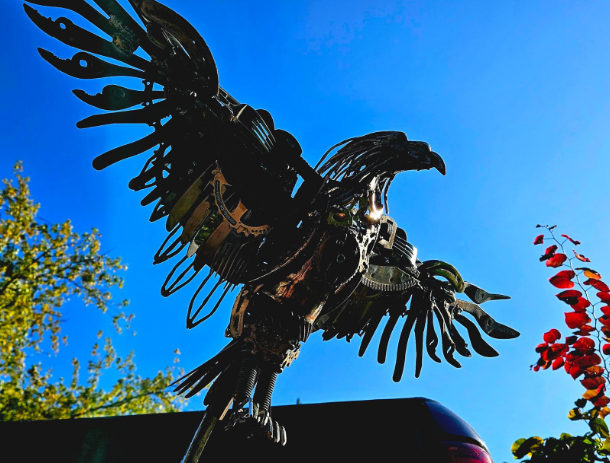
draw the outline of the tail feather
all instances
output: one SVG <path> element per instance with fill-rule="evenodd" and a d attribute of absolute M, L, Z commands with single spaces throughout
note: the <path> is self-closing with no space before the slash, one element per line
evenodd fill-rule
<path fill-rule="evenodd" d="M 238 341 L 232 340 L 229 344 L 222 349 L 219 353 L 198 367 L 189 372 L 170 385 L 175 386 L 174 392 L 181 394 L 187 392 L 189 397 L 202 389 L 216 378 L 231 365 L 241 350 Z M 191 388 L 197 388 L 196 392 L 189 391 Z M 207 382 L 203 383 L 204 378 Z"/>

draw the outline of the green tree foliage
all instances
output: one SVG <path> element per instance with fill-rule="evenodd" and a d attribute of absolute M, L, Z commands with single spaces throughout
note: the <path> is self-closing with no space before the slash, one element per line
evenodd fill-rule
<path fill-rule="evenodd" d="M 62 307 L 72 297 L 80 298 L 84 303 L 112 315 L 113 325 L 117 332 L 127 329 L 133 316 L 122 311 L 128 302 L 112 303 L 110 288 L 122 286 L 123 280 L 116 272 L 125 269 L 118 258 L 112 258 L 100 253 L 99 232 L 94 229 L 89 233 L 79 234 L 73 231 L 70 221 L 49 225 L 36 218 L 39 206 L 31 198 L 28 186 L 29 178 L 21 176 L 22 167 L 19 162 L 15 167 L 15 180 L 4 179 L 0 192 L 0 421 L 51 419 L 177 411 L 182 402 L 165 389 L 174 379 L 175 365 L 151 378 L 143 378 L 137 375 L 132 353 L 122 358 L 117 355 L 110 337 L 98 332 L 99 343 L 95 344 L 86 368 L 87 378 L 83 382 L 79 377 L 82 361 L 72 359 L 73 371 L 69 381 L 53 379 L 51 368 L 45 368 L 43 360 L 55 355 L 68 339 L 61 333 Z M 120 377 L 112 387 L 104 389 L 99 385 L 102 373 L 108 370 L 119 371 Z"/>

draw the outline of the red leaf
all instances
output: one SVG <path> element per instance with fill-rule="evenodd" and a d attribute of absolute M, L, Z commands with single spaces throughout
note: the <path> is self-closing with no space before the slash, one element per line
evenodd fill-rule
<path fill-rule="evenodd" d="M 610 355 L 610 344 L 604 344 L 602 348 L 602 353 L 603 351 L 604 355 Z"/>
<path fill-rule="evenodd" d="M 589 325 L 583 325 L 579 330 L 574 332 L 576 334 L 580 336 L 588 336 L 591 332 L 595 330 L 595 328 Z"/>
<path fill-rule="evenodd" d="M 550 361 L 562 356 L 567 353 L 568 347 L 564 344 L 553 344 L 550 348 L 545 351 L 541 353 L 541 357 L 543 360 Z"/>
<path fill-rule="evenodd" d="M 566 290 L 556 294 L 556 298 L 557 297 L 562 300 L 566 298 L 577 298 L 582 296 L 581 292 L 577 290 Z"/>
<path fill-rule="evenodd" d="M 545 370 L 549 368 L 550 366 L 551 368 L 552 362 L 553 361 L 549 360 L 545 362 L 541 367 L 541 368 Z"/>
<path fill-rule="evenodd" d="M 565 321 L 567 326 L 572 329 L 582 328 L 585 324 L 590 322 L 591 320 L 585 312 L 571 312 L 569 313 L 565 313 Z"/>
<path fill-rule="evenodd" d="M 587 307 L 591 305 L 589 301 L 583 297 L 579 297 L 576 303 L 575 304 L 571 304 L 571 307 L 577 312 L 581 312 L 585 311 Z"/>
<path fill-rule="evenodd" d="M 584 337 L 582 337 L 575 343 L 574 343 L 572 347 L 581 351 L 586 351 L 593 350 L 595 347 L 595 343 L 592 339 Z"/>
<path fill-rule="evenodd" d="M 555 254 L 546 261 L 546 266 L 555 268 L 559 267 L 567 260 L 567 256 L 565 254 L 560 253 L 556 254 Z"/>
<path fill-rule="evenodd" d="M 583 370 L 577 365 L 572 365 L 570 368 L 568 373 L 572 376 L 573 379 L 575 379 L 583 373 Z"/>
<path fill-rule="evenodd" d="M 567 235 L 566 234 L 562 234 L 561 236 L 566 238 L 570 241 L 576 246 L 581 244 L 581 242 L 576 240 L 574 240 Z"/>
<path fill-rule="evenodd" d="M 606 327 L 610 327 L 610 316 L 605 316 L 605 315 L 601 317 L 600 316 L 598 320 Z"/>
<path fill-rule="evenodd" d="M 590 279 L 597 280 L 601 280 L 602 276 L 596 271 L 590 268 L 584 267 L 580 268 L 576 268 L 576 270 L 583 270 L 586 277 Z"/>
<path fill-rule="evenodd" d="M 608 397 L 604 396 L 601 397 L 594 402 L 593 403 L 594 406 L 597 407 L 601 408 L 605 407 L 610 403 L 610 399 Z"/>
<path fill-rule="evenodd" d="M 553 344 L 554 343 L 561 338 L 561 333 L 556 329 L 551 329 L 551 330 L 544 334 L 543 337 L 544 341 L 549 344 Z"/>
<path fill-rule="evenodd" d="M 601 306 L 600 309 L 604 315 L 610 317 L 610 306 Z"/>
<path fill-rule="evenodd" d="M 562 367 L 563 366 L 565 361 L 563 357 L 559 357 L 553 361 L 552 364 L 552 369 L 555 370 L 556 370 Z"/>
<path fill-rule="evenodd" d="M 559 271 L 555 276 L 557 277 L 571 279 L 575 277 L 575 272 L 571 270 L 561 270 L 563 271 Z"/>
<path fill-rule="evenodd" d="M 538 365 L 536 365 L 533 367 L 533 371 L 535 372 L 538 372 L 540 368 Z"/>
<path fill-rule="evenodd" d="M 552 245 L 546 249 L 544 255 L 541 256 L 539 260 L 542 261 L 544 261 L 552 257 L 555 253 L 558 248 L 558 246 L 556 245 Z"/>
<path fill-rule="evenodd" d="M 586 377 L 590 377 L 601 376 L 604 372 L 604 368 L 599 366 L 590 366 L 592 367 L 588 367 L 585 371 L 585 375 Z"/>
<path fill-rule="evenodd" d="M 540 357 L 536 363 L 536 364 L 544 370 L 545 370 L 552 364 L 548 360 L 541 358 Z"/>
<path fill-rule="evenodd" d="M 578 253 L 573 249 L 574 254 L 577 259 L 583 262 L 591 262 L 590 259 L 581 254 Z"/>
<path fill-rule="evenodd" d="M 534 245 L 543 244 L 544 240 L 544 235 L 538 235 L 535 239 L 533 243 Z"/>
<path fill-rule="evenodd" d="M 542 343 L 538 345 L 537 345 L 535 349 L 535 350 L 537 353 L 541 353 L 547 350 L 549 346 L 548 345 L 547 343 Z"/>
<path fill-rule="evenodd" d="M 596 289 L 600 291 L 610 292 L 610 287 L 600 280 L 592 279 L 588 279 L 583 283 L 592 286 Z"/>
<path fill-rule="evenodd" d="M 587 378 L 580 381 L 583 386 L 587 389 L 596 389 L 601 385 L 605 384 L 605 379 L 601 377 L 590 377 L 592 378 Z"/>
<path fill-rule="evenodd" d="M 554 277 L 549 278 L 549 282 L 554 286 L 561 289 L 568 289 L 574 287 L 574 283 L 570 280 L 575 277 L 575 272 L 571 270 L 564 270 L 557 273 Z"/>
<path fill-rule="evenodd" d="M 557 298 L 569 305 L 572 305 L 577 303 L 578 302 L 578 298 L 582 296 L 581 292 L 577 290 L 566 290 L 556 294 Z"/>
<path fill-rule="evenodd" d="M 597 293 L 597 295 L 603 303 L 610 303 L 610 294 L 609 292 L 605 292 L 601 291 Z"/>
<path fill-rule="evenodd" d="M 586 368 L 592 366 L 599 365 L 602 361 L 602 359 L 597 354 L 593 353 L 594 354 L 586 355 L 574 361 L 574 364 L 577 365 L 582 368 Z"/>

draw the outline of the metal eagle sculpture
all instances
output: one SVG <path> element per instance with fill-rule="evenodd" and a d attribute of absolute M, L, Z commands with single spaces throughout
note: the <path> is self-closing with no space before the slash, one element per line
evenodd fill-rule
<path fill-rule="evenodd" d="M 434 168 L 445 175 L 444 160 L 425 143 L 409 140 L 403 132 L 385 131 L 347 139 L 329 149 L 314 169 L 301 156 L 301 148 L 292 134 L 277 128 L 269 112 L 240 103 L 221 87 L 213 55 L 193 26 L 174 11 L 153 0 L 128 0 L 137 15 L 132 18 L 116 0 L 92 0 L 99 10 L 84 0 L 27 0 L 34 4 L 73 10 L 100 30 L 100 36 L 63 17 L 51 20 L 24 4 L 28 17 L 47 34 L 82 51 L 65 60 L 39 48 L 41 56 L 60 71 L 80 79 L 126 76 L 144 82 L 140 90 L 109 84 L 96 96 L 74 89 L 76 97 L 105 112 L 88 117 L 76 124 L 80 128 L 122 123 L 148 124 L 153 130 L 148 136 L 98 155 L 92 165 L 99 170 L 127 158 L 152 150 L 142 169 L 129 183 L 131 190 L 149 190 L 141 204 L 156 203 L 149 220 L 165 219 L 168 236 L 155 256 L 155 264 L 175 257 L 176 262 L 161 290 L 166 297 L 190 283 L 195 290 L 187 312 L 187 328 L 193 328 L 211 316 L 227 293 L 240 286 L 225 335 L 232 340 L 216 355 L 177 381 L 175 390 L 189 398 L 211 384 L 205 396 L 206 413 L 183 461 L 197 462 L 214 427 L 249 426 L 252 434 L 262 434 L 284 445 L 288 439 L 285 428 L 271 418 L 271 398 L 276 378 L 298 355 L 300 347 L 314 331 L 321 331 L 323 339 L 363 337 L 359 354 L 363 355 L 382 320 L 387 320 L 379 342 L 378 361 L 384 363 L 390 336 L 402 317 L 393 380 L 401 380 L 410 334 L 415 335 L 415 377 L 420 375 L 424 351 L 438 363 L 437 346 L 446 361 L 459 369 L 454 353 L 467 357 L 472 355 L 456 324 L 464 326 L 474 352 L 489 357 L 499 355 L 481 336 L 479 328 L 493 338 L 514 338 L 520 333 L 495 321 L 478 304 L 509 297 L 490 293 L 464 280 L 454 266 L 439 260 L 419 261 L 416 249 L 388 213 L 388 188 L 399 172 Z M 217 290 L 222 294 L 205 316 L 202 311 Z M 472 302 L 455 298 L 463 292 Z M 463 314 L 474 316 L 477 325 Z"/>

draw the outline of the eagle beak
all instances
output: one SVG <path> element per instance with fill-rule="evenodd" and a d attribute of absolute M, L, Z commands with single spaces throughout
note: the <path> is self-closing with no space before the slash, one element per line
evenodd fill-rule
<path fill-rule="evenodd" d="M 445 164 L 443 160 L 440 155 L 435 152 L 431 151 L 430 153 L 431 161 L 431 167 L 433 167 L 437 169 L 442 175 L 446 175 L 446 169 Z"/>

